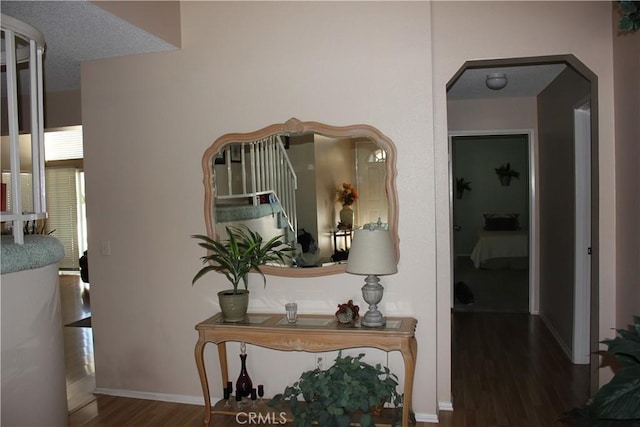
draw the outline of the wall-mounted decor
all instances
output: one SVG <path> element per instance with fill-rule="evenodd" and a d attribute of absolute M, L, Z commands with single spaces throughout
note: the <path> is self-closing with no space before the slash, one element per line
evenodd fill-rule
<path fill-rule="evenodd" d="M 516 170 L 511 169 L 510 163 L 504 164 L 497 168 L 494 169 L 499 178 L 501 185 L 505 186 L 509 186 L 512 178 L 519 179 L 519 172 L 515 171 Z"/>
<path fill-rule="evenodd" d="M 369 125 L 357 125 L 337 127 L 315 122 L 302 122 L 293 118 L 286 122 L 272 125 L 250 133 L 229 133 L 220 137 L 205 151 L 202 160 L 205 195 L 205 221 L 208 236 L 213 240 L 223 241 L 227 237 L 226 226 L 238 226 L 250 220 L 260 223 L 262 236 L 266 239 L 282 234 L 286 228 L 287 238 L 296 243 L 297 230 L 306 229 L 316 238 L 319 262 L 301 268 L 296 264 L 284 265 L 266 265 L 261 267 L 262 273 L 289 277 L 310 277 L 344 273 L 347 264 L 329 261 L 333 253 L 332 238 L 322 224 L 334 222 L 340 208 L 334 203 L 337 199 L 334 186 L 346 180 L 367 194 L 360 194 L 356 211 L 367 223 L 380 217 L 387 224 L 396 248 L 396 257 L 399 252 L 397 228 L 398 208 L 396 185 L 396 148 L 392 141 Z M 309 155 L 321 147 L 333 155 L 360 158 L 364 167 L 345 172 L 343 163 L 337 168 L 320 160 L 308 162 Z M 273 181 L 258 178 L 277 165 L 286 165 Z M 279 203 L 262 203 L 262 196 L 267 193 L 276 196 Z M 379 157 L 385 161 L 368 162 L 369 153 L 385 153 Z M 244 153 L 246 169 L 234 161 Z M 279 218 L 286 218 L 287 224 L 273 216 L 273 209 L 278 209 Z M 288 137 L 289 150 L 283 150 L 283 137 Z M 215 161 L 223 150 L 225 162 L 221 164 Z M 256 202 L 248 206 L 237 203 L 249 199 Z M 374 210 L 378 212 L 375 219 L 369 218 Z M 232 147 L 237 147 L 235 153 L 229 152 Z M 241 185 L 243 178 L 247 184 L 245 188 Z"/>
<path fill-rule="evenodd" d="M 465 181 L 463 177 L 456 179 L 456 195 L 458 199 L 462 199 L 465 190 L 470 191 L 473 189 L 470 186 L 471 182 L 469 181 Z"/>
<path fill-rule="evenodd" d="M 229 147 L 231 163 L 232 162 L 236 163 L 240 163 L 242 160 L 242 156 L 241 158 L 242 152 L 242 146 L 240 145 L 232 145 Z"/>

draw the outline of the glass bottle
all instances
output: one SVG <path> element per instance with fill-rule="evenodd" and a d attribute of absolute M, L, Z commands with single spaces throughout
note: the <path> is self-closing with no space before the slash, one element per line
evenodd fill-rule
<path fill-rule="evenodd" d="M 246 345 L 243 341 L 241 344 L 241 352 L 240 356 L 241 362 L 241 371 L 236 383 L 236 393 L 241 396 L 244 397 L 250 396 L 253 386 L 252 381 L 247 371 L 246 366 L 246 360 L 247 356 L 246 351 Z"/>

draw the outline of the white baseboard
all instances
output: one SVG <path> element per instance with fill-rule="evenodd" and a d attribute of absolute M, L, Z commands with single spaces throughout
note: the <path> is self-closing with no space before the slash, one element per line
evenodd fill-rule
<path fill-rule="evenodd" d="M 540 315 L 540 318 L 547 327 L 560 347 L 567 356 L 570 361 L 573 361 L 572 355 L 572 351 L 561 338 L 559 334 L 556 330 L 552 325 L 544 316 Z"/>
<path fill-rule="evenodd" d="M 105 388 L 96 388 L 93 394 L 99 394 L 138 399 L 161 401 L 175 403 L 190 404 L 204 406 L 204 401 L 202 396 L 194 396 L 171 394 L 146 392 L 126 390 Z M 212 395 L 212 400 L 215 401 L 220 400 Z"/>
<path fill-rule="evenodd" d="M 417 422 L 438 423 L 439 421 L 438 416 L 435 414 L 423 413 L 415 413 L 415 417 Z"/>
<path fill-rule="evenodd" d="M 451 401 L 439 401 L 438 404 L 438 410 L 441 411 L 452 411 L 454 410 L 453 405 Z"/>

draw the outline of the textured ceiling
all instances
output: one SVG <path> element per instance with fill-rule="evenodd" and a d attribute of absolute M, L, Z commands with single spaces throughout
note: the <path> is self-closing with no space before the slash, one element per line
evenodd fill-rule
<path fill-rule="evenodd" d="M 47 46 L 45 57 L 45 91 L 54 91 L 80 88 L 80 62 L 102 58 L 149 52 L 172 50 L 176 48 L 163 40 L 138 28 L 85 0 L 67 1 L 22 1 L 2 0 L 0 7 L 3 13 L 21 20 L 35 27 L 43 33 Z M 536 96 L 564 69 L 565 64 L 543 65 L 494 68 L 466 69 L 447 93 L 450 100 L 463 99 Z M 504 89 L 496 91 L 487 88 L 485 84 L 486 75 L 493 72 L 503 72 L 507 74 L 508 84 Z"/>
<path fill-rule="evenodd" d="M 2 0 L 0 6 L 2 14 L 9 15 L 33 26 L 44 35 L 46 46 L 44 65 L 44 80 L 45 90 L 50 92 L 80 88 L 80 62 L 97 59 L 141 53 L 172 50 L 176 47 L 157 37 L 105 11 L 99 7 L 85 0 L 66 1 L 20 1 Z"/>
<path fill-rule="evenodd" d="M 553 81 L 567 65 L 561 64 L 543 65 L 469 69 L 465 70 L 448 92 L 448 98 L 453 100 L 510 97 L 524 97 L 537 96 L 547 85 Z M 500 90 L 489 89 L 486 85 L 486 78 L 489 73 L 505 73 L 508 81 L 506 87 Z"/>

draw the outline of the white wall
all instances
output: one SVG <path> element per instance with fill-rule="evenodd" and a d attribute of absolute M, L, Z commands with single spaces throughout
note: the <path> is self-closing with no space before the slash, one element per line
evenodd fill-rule
<path fill-rule="evenodd" d="M 613 73 L 611 58 L 611 2 L 373 2 L 337 3 L 288 2 L 182 3 L 183 50 L 90 62 L 82 65 L 82 112 L 85 140 L 90 247 L 98 248 L 103 240 L 111 241 L 112 254 L 92 257 L 92 282 L 97 379 L 98 387 L 200 397 L 201 393 L 193 361 L 194 324 L 216 311 L 215 292 L 227 286 L 222 277 L 210 276 L 193 288 L 189 283 L 202 254 L 188 235 L 204 231 L 200 155 L 214 139 L 228 132 L 247 132 L 294 117 L 337 125 L 368 123 L 378 128 L 397 144 L 400 251 L 399 274 L 385 277 L 384 311 L 389 314 L 410 314 L 418 318 L 418 359 L 413 409 L 420 414 L 435 414 L 437 401 L 446 406 L 451 399 L 450 294 L 451 273 L 447 142 L 446 83 L 466 60 L 573 53 L 599 77 L 600 187 L 606 189 L 614 186 Z M 251 309 L 281 311 L 283 300 L 297 299 L 300 311 L 333 313 L 337 304 L 354 297 L 361 304 L 359 277 L 344 275 L 300 281 L 271 277 L 265 292 L 253 277 Z M 609 337 L 615 317 L 615 192 L 602 191 L 600 201 L 600 337 Z M 312 356 L 300 353 L 281 353 L 251 348 L 249 370 L 274 393 L 314 363 Z M 218 381 L 215 353 L 208 351 L 212 385 Z M 392 369 L 401 371 L 398 355 L 391 357 Z"/>
<path fill-rule="evenodd" d="M 386 290 L 381 309 L 387 314 L 413 315 L 419 319 L 417 334 L 419 346 L 414 409 L 421 413 L 435 413 L 435 266 L 433 186 L 430 106 L 429 13 L 428 3 L 186 2 L 182 4 L 182 50 L 83 63 L 82 72 L 82 101 L 85 141 L 90 247 L 99 248 L 102 240 L 110 240 L 111 256 L 101 255 L 97 249 L 92 259 L 92 304 L 95 338 L 96 379 L 98 388 L 202 397 L 193 357 L 196 336 L 194 325 L 217 311 L 216 291 L 228 287 L 223 276 L 209 275 L 192 288 L 190 281 L 199 266 L 201 251 L 189 235 L 204 231 L 201 156 L 210 143 L 227 132 L 247 132 L 294 117 L 337 125 L 370 123 L 392 139 L 398 147 L 401 258 L 398 274 L 383 278 Z M 344 275 L 298 280 L 270 277 L 265 291 L 256 276 L 251 278 L 251 310 L 283 311 L 283 302 L 296 299 L 301 312 L 335 313 L 336 305 L 352 298 L 362 306 L 360 276 Z M 314 356 L 298 352 L 286 353 L 250 348 L 249 369 L 255 382 L 266 384 L 267 393 L 276 394 L 314 364 Z M 211 385 L 220 384 L 214 349 L 207 352 Z M 391 355 L 391 368 L 402 376 L 403 367 L 398 353 Z M 387 361 L 381 352 L 366 351 L 374 360 Z M 230 375 L 237 375 L 237 358 L 231 357 Z"/>

